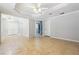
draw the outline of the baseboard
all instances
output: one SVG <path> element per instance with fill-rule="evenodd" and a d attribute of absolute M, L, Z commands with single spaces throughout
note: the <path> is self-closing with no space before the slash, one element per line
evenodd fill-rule
<path fill-rule="evenodd" d="M 44 35 L 44 37 L 51 37 L 48 35 Z"/>
<path fill-rule="evenodd" d="M 58 37 L 52 36 L 49 37 L 58 39 L 62 40 L 64 40 L 68 41 L 75 42 L 79 43 L 79 41 L 70 39 Z"/>

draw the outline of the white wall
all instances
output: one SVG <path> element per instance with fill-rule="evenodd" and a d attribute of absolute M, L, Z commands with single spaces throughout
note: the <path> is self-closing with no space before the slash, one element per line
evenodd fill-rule
<path fill-rule="evenodd" d="M 44 29 L 46 30 L 45 31 L 52 33 L 51 34 L 50 36 L 54 37 L 67 39 L 77 41 L 79 41 L 79 11 L 78 11 L 71 13 L 62 15 L 55 17 L 48 18 L 49 21 L 50 19 L 50 22 L 48 25 L 48 22 L 46 25 L 47 28 L 49 28 L 48 26 L 49 26 L 50 23 L 50 25 L 50 31 L 48 31 L 49 29 Z"/>
<path fill-rule="evenodd" d="M 1 12 L 0 14 L 0 45 L 1 43 Z"/>
<path fill-rule="evenodd" d="M 25 18 L 27 19 L 23 18 L 19 18 L 19 25 L 20 29 L 19 30 L 20 32 L 19 33 L 24 36 L 29 37 L 29 19 Z"/>
<path fill-rule="evenodd" d="M 51 24 L 50 26 L 50 20 L 47 20 L 43 22 L 44 24 L 43 25 L 44 29 L 43 32 L 44 30 L 44 35 L 50 36 L 51 32 L 50 34 L 50 28 Z"/>
<path fill-rule="evenodd" d="M 35 20 L 31 20 L 30 18 L 29 23 L 29 35 L 30 37 L 34 37 L 35 35 Z"/>
<path fill-rule="evenodd" d="M 9 15 L 3 14 L 1 14 L 1 34 L 2 36 L 9 35 L 19 35 L 29 37 L 29 19 L 22 18 Z"/>

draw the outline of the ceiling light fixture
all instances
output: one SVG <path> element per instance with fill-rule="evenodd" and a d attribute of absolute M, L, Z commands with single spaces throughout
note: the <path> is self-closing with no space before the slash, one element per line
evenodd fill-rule
<path fill-rule="evenodd" d="M 41 13 L 43 12 L 41 11 L 49 8 L 42 8 L 41 5 L 43 4 L 39 3 L 18 3 L 15 5 L 15 9 L 20 12 L 23 13 L 28 12 Z"/>
<path fill-rule="evenodd" d="M 40 13 L 42 11 L 41 8 L 41 3 L 37 3 L 39 4 L 34 4 L 34 8 L 33 9 L 35 13 Z"/>

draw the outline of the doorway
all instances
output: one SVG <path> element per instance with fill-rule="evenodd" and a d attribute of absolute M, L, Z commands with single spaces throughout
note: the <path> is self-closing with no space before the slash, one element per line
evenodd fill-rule
<path fill-rule="evenodd" d="M 42 36 L 43 32 L 42 29 L 43 31 L 42 21 L 36 21 L 35 26 L 35 30 L 36 36 L 35 34 L 36 38 L 38 36 Z"/>

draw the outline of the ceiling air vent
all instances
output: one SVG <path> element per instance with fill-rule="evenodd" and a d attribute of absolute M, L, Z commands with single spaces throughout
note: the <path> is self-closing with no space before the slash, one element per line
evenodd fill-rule
<path fill-rule="evenodd" d="M 52 15 L 52 13 L 49 13 L 49 15 Z"/>
<path fill-rule="evenodd" d="M 61 12 L 60 15 L 63 15 L 64 13 L 65 12 Z"/>

